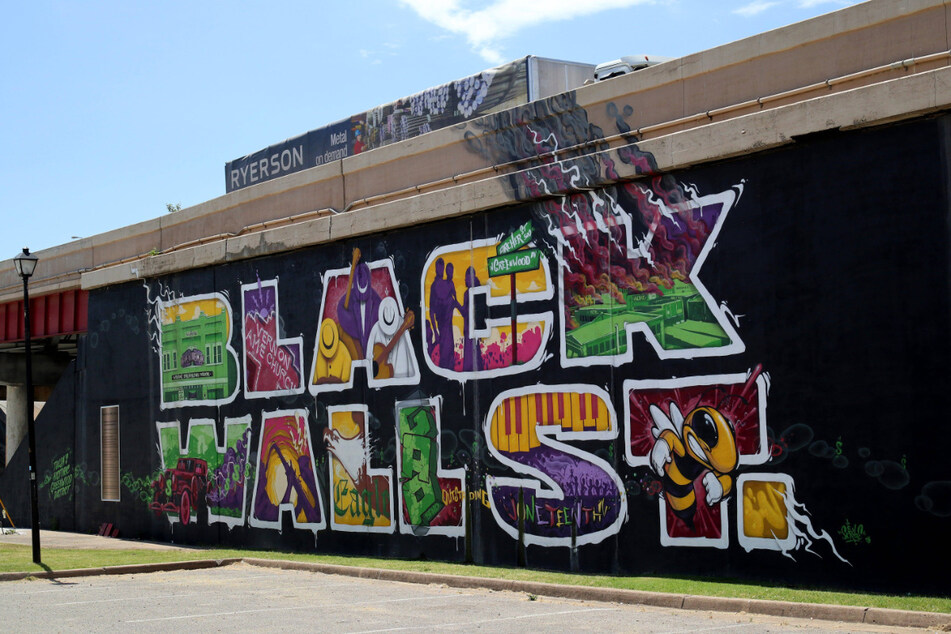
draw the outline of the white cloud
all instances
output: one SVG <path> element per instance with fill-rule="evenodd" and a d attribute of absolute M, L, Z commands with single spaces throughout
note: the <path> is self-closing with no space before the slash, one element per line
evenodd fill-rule
<path fill-rule="evenodd" d="M 487 6 L 476 10 L 466 9 L 459 0 L 400 0 L 401 3 L 411 8 L 423 19 L 452 33 L 465 36 L 469 45 L 488 62 L 498 64 L 507 61 L 502 53 L 502 42 L 522 30 L 548 21 L 567 20 L 612 9 L 624 8 L 642 4 L 653 4 L 655 0 L 600 0 L 596 3 L 573 0 L 547 0 L 542 6 L 523 0 L 496 0 Z"/>
<path fill-rule="evenodd" d="M 751 17 L 759 14 L 781 3 L 779 1 L 755 0 L 748 4 L 734 10 L 731 12 L 744 17 Z"/>

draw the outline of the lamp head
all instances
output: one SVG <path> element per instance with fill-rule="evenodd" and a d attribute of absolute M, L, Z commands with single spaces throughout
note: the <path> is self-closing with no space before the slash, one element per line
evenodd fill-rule
<path fill-rule="evenodd" d="M 22 278 L 27 279 L 33 275 L 38 261 L 38 257 L 30 252 L 28 248 L 23 248 L 22 252 L 13 258 L 17 274 Z"/>

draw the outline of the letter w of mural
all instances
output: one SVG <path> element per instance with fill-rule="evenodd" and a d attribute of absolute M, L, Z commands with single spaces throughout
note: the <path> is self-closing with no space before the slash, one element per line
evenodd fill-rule
<path fill-rule="evenodd" d="M 618 434 L 616 415 L 606 392 L 598 387 L 584 385 L 536 386 L 505 391 L 495 399 L 487 415 L 484 431 L 492 455 L 518 473 L 529 477 L 519 478 L 487 476 L 486 484 L 493 514 L 500 527 L 513 538 L 517 538 L 520 518 L 524 520 L 525 543 L 549 546 L 570 546 L 574 535 L 578 545 L 597 543 L 618 532 L 627 515 L 627 500 L 623 485 L 615 470 L 604 460 L 588 452 L 576 448 L 562 441 L 612 441 Z"/>
<path fill-rule="evenodd" d="M 304 392 L 302 366 L 302 337 L 290 339 L 279 339 L 278 326 L 279 321 L 277 280 L 259 281 L 242 286 L 245 386 L 245 398 L 258 398 L 296 394 Z"/>
<path fill-rule="evenodd" d="M 323 280 L 323 293 L 309 389 L 313 395 L 328 391 L 340 391 L 353 386 L 353 368 L 364 367 L 368 374 L 368 386 L 376 388 L 391 385 L 418 385 L 420 375 L 410 336 L 415 320 L 413 311 L 404 311 L 391 261 L 384 260 L 368 263 L 362 260 L 361 250 L 354 248 L 350 267 L 326 271 Z"/>
<path fill-rule="evenodd" d="M 152 484 L 153 497 L 149 507 L 158 516 L 165 513 L 171 523 L 178 521 L 188 525 L 197 515 L 196 511 L 207 508 L 209 524 L 217 522 L 225 523 L 230 527 L 244 525 L 247 483 L 250 471 L 248 460 L 251 432 L 249 415 L 235 419 L 226 418 L 224 426 L 224 444 L 219 446 L 215 421 L 210 419 L 193 419 L 189 421 L 186 444 L 182 446 L 179 422 L 156 423 L 159 441 L 158 446 L 163 471 Z"/>
<path fill-rule="evenodd" d="M 161 297 L 171 293 L 165 290 L 157 300 L 149 299 L 155 310 L 152 320 L 160 329 L 158 355 L 161 365 L 161 395 L 160 408 L 165 409 L 183 406 L 212 405 L 229 403 L 235 399 L 239 388 L 237 355 L 231 344 L 233 328 L 231 306 L 225 294 L 213 293 L 179 298 Z"/>

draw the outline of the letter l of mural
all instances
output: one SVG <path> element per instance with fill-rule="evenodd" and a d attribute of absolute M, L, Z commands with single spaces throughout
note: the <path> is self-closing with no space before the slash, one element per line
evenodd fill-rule
<path fill-rule="evenodd" d="M 244 352 L 245 398 L 263 398 L 303 393 L 305 388 L 302 371 L 303 337 L 284 339 L 279 338 L 278 286 L 276 279 L 241 285 L 242 301 Z"/>

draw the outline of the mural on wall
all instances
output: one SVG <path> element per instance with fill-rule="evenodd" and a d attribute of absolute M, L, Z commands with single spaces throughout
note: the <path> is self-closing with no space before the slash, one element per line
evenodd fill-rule
<path fill-rule="evenodd" d="M 589 122 L 588 112 L 577 104 L 575 93 L 570 92 L 472 122 L 466 135 L 470 149 L 498 163 L 523 162 L 529 167 L 511 174 L 508 181 L 513 199 L 532 201 L 533 215 L 556 241 L 561 287 L 559 302 L 562 314 L 561 356 L 564 367 L 603 364 L 619 365 L 632 361 L 631 339 L 634 332 L 642 333 L 661 359 L 731 355 L 746 349 L 729 318 L 725 305 L 718 305 L 697 276 L 729 212 L 742 194 L 743 184 L 713 195 L 702 195 L 695 187 L 677 182 L 668 175 L 614 185 L 617 180 L 616 160 L 633 165 L 639 174 L 658 174 L 655 158 L 639 150 L 626 118 L 633 114 L 632 108 L 608 104 L 608 115 L 630 144 L 615 150 L 582 155 L 582 148 L 597 144 L 605 137 L 601 128 Z"/>
<path fill-rule="evenodd" d="M 245 398 L 262 398 L 303 393 L 305 388 L 302 369 L 303 341 L 302 336 L 286 339 L 280 338 L 279 331 L 278 288 L 276 279 L 242 285 L 243 342 L 245 389 Z"/>
<path fill-rule="evenodd" d="M 249 452 L 251 433 L 251 415 L 235 419 L 226 418 L 224 424 L 224 443 L 219 445 L 215 421 L 211 419 L 189 419 L 185 444 L 181 444 L 181 427 L 178 421 L 156 423 L 161 469 L 152 483 L 152 497 L 148 507 L 158 516 L 164 514 L 172 524 L 179 522 L 186 525 L 197 520 L 199 510 L 208 510 L 208 524 L 220 522 L 232 527 L 245 525 L 246 494 L 249 472 Z"/>
<path fill-rule="evenodd" d="M 764 464 L 770 457 L 767 439 L 766 404 L 769 377 L 758 367 L 750 373 L 651 381 L 628 380 L 624 382 L 625 402 L 625 459 L 630 466 L 649 466 L 662 483 L 663 494 L 660 498 L 661 543 L 665 545 L 694 545 L 726 548 L 729 544 L 728 500 L 733 496 L 736 471 L 740 465 Z"/>
<path fill-rule="evenodd" d="M 95 291 L 90 311 L 115 313 L 113 330 L 86 341 L 90 369 L 114 364 L 115 372 L 87 372 L 91 394 L 83 407 L 87 418 L 98 406 L 122 398 L 123 416 L 121 502 L 101 502 L 98 487 L 79 488 L 81 464 L 99 457 L 76 432 L 73 455 L 58 452 L 43 479 L 43 504 L 58 503 L 87 528 L 92 518 L 121 513 L 123 534 L 172 535 L 175 540 L 461 561 L 469 556 L 478 564 L 509 565 L 515 562 L 516 540 L 527 545 L 527 559 L 554 567 L 634 573 L 711 574 L 808 583 L 862 584 L 891 555 L 901 528 L 939 525 L 951 515 L 951 488 L 932 447 L 890 423 L 900 420 L 908 401 L 934 411 L 944 376 L 932 366 L 917 367 L 889 346 L 916 339 L 936 348 L 942 343 L 926 322 L 895 341 L 866 318 L 886 260 L 844 285 L 822 273 L 858 265 L 843 246 L 833 257 L 825 253 L 862 213 L 842 220 L 823 199 L 811 172 L 787 214 L 775 211 L 787 194 L 762 185 L 790 165 L 824 157 L 827 147 L 806 156 L 803 144 L 738 162 L 661 175 L 623 128 L 630 115 L 618 107 L 606 120 L 627 136 L 603 146 L 604 136 L 568 96 L 483 119 L 471 146 L 502 162 L 508 156 L 524 161 L 502 172 L 512 197 L 503 208 L 188 272 L 171 279 L 187 296 L 173 297 L 168 291 L 147 310 L 154 317 L 154 353 L 177 353 L 179 362 L 206 344 L 179 345 L 176 337 L 198 337 L 202 319 L 216 318 L 222 343 L 221 359 L 239 353 L 220 397 L 166 391 L 191 385 L 158 375 L 155 354 L 144 352 L 145 333 L 132 332 L 116 306 L 130 307 L 142 292 L 128 284 Z M 921 315 L 934 307 L 916 294 L 902 296 Z M 617 175 L 626 162 L 641 173 L 634 183 Z M 193 334 L 162 329 L 166 313 Z M 884 370 L 854 360 L 899 359 Z M 894 376 L 903 377 L 901 399 L 889 390 Z M 242 321 L 241 336 L 230 339 L 230 322 Z M 894 236 L 883 229 L 876 253 Z M 901 543 L 919 558 L 925 546 Z M 803 288 L 814 304 L 797 306 Z"/>
<path fill-rule="evenodd" d="M 361 532 L 394 533 L 392 476 L 390 468 L 374 468 L 370 467 L 371 441 L 367 427 L 367 407 L 362 405 L 328 407 L 329 424 L 324 434 L 324 441 L 330 457 L 329 463 L 330 485 L 332 489 L 332 504 L 331 525 L 334 530 Z"/>
<path fill-rule="evenodd" d="M 631 341 L 634 332 L 642 333 L 660 358 L 685 358 L 736 353 L 743 349 L 733 328 L 697 276 L 738 193 L 732 189 L 715 195 L 691 197 L 669 205 L 648 186 L 627 184 L 615 188 L 616 201 L 608 191 L 567 196 L 560 204 L 546 203 L 550 231 L 560 233 L 558 251 L 562 274 L 562 292 L 559 298 L 562 315 L 562 358 L 566 366 L 610 363 L 617 365 L 632 360 Z"/>
<path fill-rule="evenodd" d="M 553 317 L 550 311 L 534 312 L 530 302 L 552 299 L 553 289 L 548 263 L 545 257 L 534 256 L 531 269 L 503 275 L 494 275 L 489 266 L 494 258 L 517 255 L 516 251 L 500 255 L 501 239 L 493 238 L 442 246 L 432 252 L 423 267 L 421 295 L 423 302 L 421 310 L 425 315 L 422 325 L 426 364 L 437 375 L 458 380 L 514 374 L 537 368 L 544 358 L 546 345 L 550 337 Z M 494 306 L 509 306 L 511 315 L 507 318 L 487 318 L 483 309 Z"/>
<path fill-rule="evenodd" d="M 834 555 L 842 561 L 828 532 L 815 529 L 804 506 L 796 500 L 793 478 L 783 473 L 737 473 L 745 465 L 762 465 L 772 457 L 772 446 L 767 433 L 767 399 L 770 377 L 758 366 L 746 374 L 720 375 L 663 380 L 625 380 L 625 460 L 633 467 L 648 466 L 660 481 L 662 494 L 659 498 L 660 542 L 665 546 L 702 546 L 726 549 L 730 543 L 729 501 L 736 500 L 737 541 L 748 551 L 755 549 L 777 550 L 790 557 L 793 550 L 804 549 L 810 552 L 815 539 L 828 542 Z"/>
<path fill-rule="evenodd" d="M 421 400 L 401 401 L 396 404 L 397 433 L 399 450 L 397 454 L 397 471 L 399 478 L 400 532 L 418 535 L 442 535 L 459 537 L 465 534 L 466 493 L 464 468 L 443 469 L 440 442 L 441 432 L 441 398 L 430 398 Z"/>
<path fill-rule="evenodd" d="M 512 537 L 518 538 L 519 519 L 524 521 L 525 543 L 549 546 L 567 546 L 594 543 L 616 533 L 627 516 L 627 501 L 623 483 L 613 468 L 603 459 L 568 443 L 572 441 L 613 441 L 618 435 L 617 419 L 608 394 L 601 388 L 583 385 L 535 386 L 504 391 L 493 402 L 486 417 L 483 429 L 491 454 L 524 478 L 487 476 L 486 484 L 493 514 L 500 527 Z"/>
<path fill-rule="evenodd" d="M 321 492 L 317 484 L 316 471 L 307 410 L 278 410 L 263 413 L 255 472 L 255 483 L 251 506 L 252 510 L 248 524 L 253 527 L 282 530 L 281 513 L 291 511 L 294 528 L 316 532 L 326 527 Z"/>
<path fill-rule="evenodd" d="M 161 369 L 161 408 L 223 404 L 232 402 L 237 396 L 239 388 L 238 369 L 238 357 L 231 345 L 233 330 L 233 313 L 227 296 L 219 292 L 176 298 L 171 291 L 160 286 L 158 297 L 153 301 L 149 286 L 145 283 L 148 302 L 152 311 L 149 319 L 158 332 L 152 334 L 157 344 L 156 350 Z"/>
<path fill-rule="evenodd" d="M 85 463 L 75 464 L 72 450 L 68 449 L 51 460 L 51 468 L 45 471 L 42 478 L 38 482 L 38 490 L 46 490 L 48 496 L 51 501 L 63 499 L 72 500 L 74 495 L 74 487 L 79 486 L 98 486 L 100 482 L 100 476 L 98 472 L 89 470 Z"/>
<path fill-rule="evenodd" d="M 365 262 L 359 249 L 353 249 L 351 267 L 326 271 L 323 280 L 323 293 L 309 389 L 315 395 L 327 391 L 341 391 L 353 386 L 355 368 L 366 370 L 368 386 L 375 387 L 418 384 L 420 378 L 418 366 L 411 339 L 411 331 L 415 323 L 415 313 L 403 309 L 391 260 Z"/>

